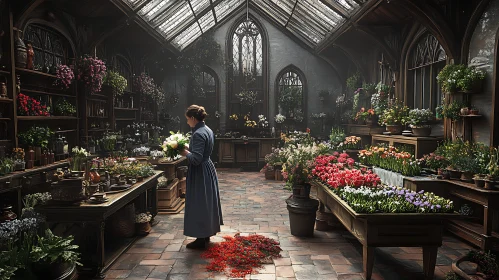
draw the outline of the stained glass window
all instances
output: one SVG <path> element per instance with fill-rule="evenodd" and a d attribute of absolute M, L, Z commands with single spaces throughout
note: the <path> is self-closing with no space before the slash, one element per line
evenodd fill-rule
<path fill-rule="evenodd" d="M 436 38 L 432 34 L 428 33 L 421 37 L 417 43 L 413 48 L 410 54 L 408 69 L 408 75 L 407 79 L 408 83 L 409 95 L 407 99 L 410 106 L 411 105 L 415 108 L 422 108 L 434 110 L 442 101 L 442 93 L 436 79 L 438 74 L 446 64 L 446 59 L 447 57 L 445 51 Z"/>
<path fill-rule="evenodd" d="M 34 66 L 36 70 L 49 69 L 61 64 L 66 64 L 66 61 L 68 53 L 68 44 L 65 38 L 61 34 L 54 30 L 37 24 L 31 24 L 26 27 L 24 40 L 32 44 L 35 56 L 34 57 Z"/>
<path fill-rule="evenodd" d="M 234 67 L 235 75 L 244 74 L 249 74 L 255 76 L 262 76 L 262 40 L 260 31 L 253 21 L 249 20 L 241 23 L 233 35 L 233 53 L 239 55 L 233 59 L 236 67 Z"/>

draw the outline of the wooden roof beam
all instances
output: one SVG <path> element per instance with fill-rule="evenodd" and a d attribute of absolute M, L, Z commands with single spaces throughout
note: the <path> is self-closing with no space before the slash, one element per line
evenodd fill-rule
<path fill-rule="evenodd" d="M 321 2 L 339 14 L 345 18 L 349 18 L 349 16 L 350 12 L 333 0 L 320 0 Z"/>
<path fill-rule="evenodd" d="M 347 23 L 342 25 L 328 34 L 325 39 L 324 39 L 317 45 L 316 50 L 317 53 L 320 53 L 330 46 L 340 36 L 345 32 L 349 30 L 352 26 L 361 20 L 364 16 L 377 8 L 384 0 L 369 0 L 364 4 L 350 17 L 350 21 Z"/>

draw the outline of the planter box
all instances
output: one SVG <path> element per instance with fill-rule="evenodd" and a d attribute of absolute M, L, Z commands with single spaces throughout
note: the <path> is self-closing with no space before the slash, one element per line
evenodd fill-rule
<path fill-rule="evenodd" d="M 442 234 L 445 221 L 460 216 L 459 214 L 445 213 L 390 213 L 360 214 L 355 212 L 347 203 L 342 200 L 326 186 L 318 182 L 314 182 L 317 187 L 317 197 L 358 240 L 363 246 L 363 272 L 366 280 L 371 279 L 374 261 L 374 247 L 423 247 L 424 279 L 428 280 L 433 279 L 438 247 L 442 246 Z"/>
<path fill-rule="evenodd" d="M 175 209 L 180 203 L 181 202 L 179 196 L 178 183 L 179 183 L 178 179 L 174 179 L 172 183 L 171 183 L 165 188 L 158 188 L 157 192 L 158 202 L 158 209 L 163 210 L 168 210 Z"/>

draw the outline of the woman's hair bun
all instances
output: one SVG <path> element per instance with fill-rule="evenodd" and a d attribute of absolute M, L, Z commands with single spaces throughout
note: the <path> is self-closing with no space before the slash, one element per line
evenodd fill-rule
<path fill-rule="evenodd" d="M 204 107 L 202 106 L 196 105 L 192 105 L 187 108 L 186 113 L 185 113 L 188 118 L 193 117 L 197 119 L 199 121 L 204 121 L 204 120 L 208 115 Z"/>

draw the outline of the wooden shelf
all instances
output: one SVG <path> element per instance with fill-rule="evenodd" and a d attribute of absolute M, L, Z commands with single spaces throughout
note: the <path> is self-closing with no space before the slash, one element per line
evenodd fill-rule
<path fill-rule="evenodd" d="M 12 73 L 10 72 L 5 70 L 1 70 L 0 68 L 0 74 L 9 75 Z"/>
<path fill-rule="evenodd" d="M 106 129 L 89 129 L 88 132 L 102 132 L 106 131 Z"/>
<path fill-rule="evenodd" d="M 140 109 L 136 108 L 126 108 L 114 107 L 115 110 L 130 111 L 137 111 Z"/>
<path fill-rule="evenodd" d="M 72 130 L 65 130 L 55 131 L 56 135 L 58 133 L 65 133 L 74 132 L 78 131 L 75 129 L 70 129 Z"/>
<path fill-rule="evenodd" d="M 0 118 L 0 121 L 11 121 L 11 119 L 9 118 Z"/>
<path fill-rule="evenodd" d="M 88 98 L 87 97 L 87 101 L 90 101 L 103 103 L 107 103 L 107 100 L 96 99 Z"/>
<path fill-rule="evenodd" d="M 473 118 L 482 117 L 482 115 L 460 115 L 460 117 L 467 118 Z"/>
<path fill-rule="evenodd" d="M 59 116 L 47 116 L 49 117 L 43 116 L 18 116 L 17 119 L 20 120 L 35 120 L 39 121 L 48 120 L 75 120 L 79 119 L 77 117 Z"/>
<path fill-rule="evenodd" d="M 136 121 L 136 119 L 134 118 L 117 118 L 114 120 L 119 121 Z"/>
<path fill-rule="evenodd" d="M 32 70 L 16 67 L 16 71 L 23 73 L 29 74 L 42 76 L 56 79 L 57 77 L 56 75 L 45 73 L 38 71 Z"/>
<path fill-rule="evenodd" d="M 100 94 L 91 94 L 88 96 L 93 97 L 94 97 L 107 98 L 105 99 L 110 98 L 108 96 Z"/>
<path fill-rule="evenodd" d="M 106 116 L 87 116 L 87 118 L 94 118 L 103 119 L 107 119 L 110 117 Z"/>
<path fill-rule="evenodd" d="M 13 99 L 7 98 L 0 98 L 0 103 L 8 103 L 13 102 Z"/>
<path fill-rule="evenodd" d="M 25 88 L 21 88 L 21 92 L 31 93 L 38 94 L 51 95 L 65 97 L 72 98 L 76 98 L 76 96 L 72 95 L 62 94 L 58 93 L 54 93 L 42 91 L 26 89 Z"/>

